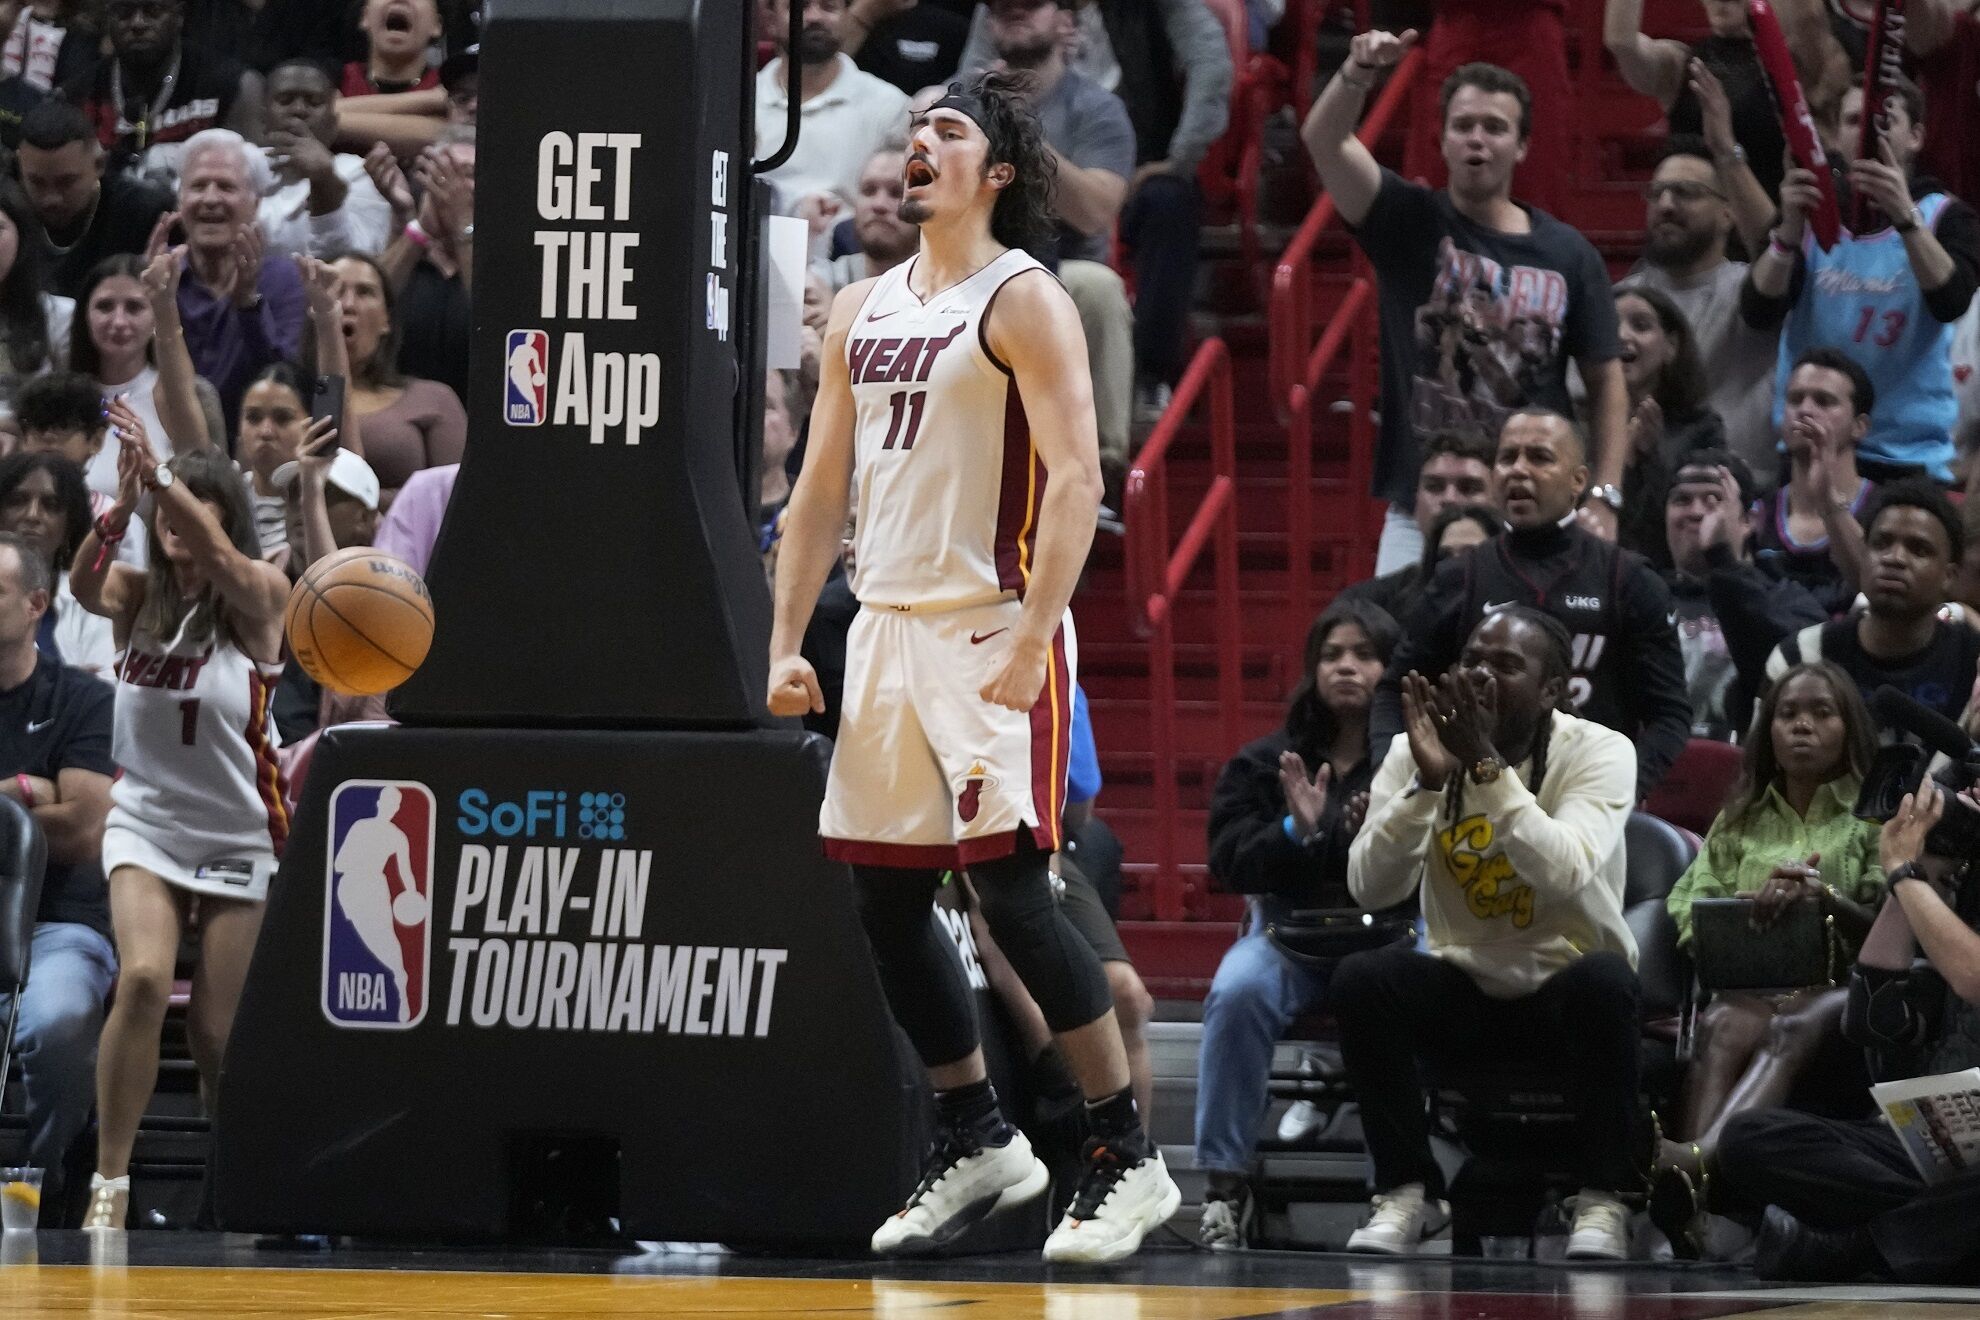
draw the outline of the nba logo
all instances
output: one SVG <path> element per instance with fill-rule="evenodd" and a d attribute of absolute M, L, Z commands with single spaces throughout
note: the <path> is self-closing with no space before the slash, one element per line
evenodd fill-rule
<path fill-rule="evenodd" d="M 340 783 L 330 799 L 325 897 L 322 1011 L 331 1024 L 349 1028 L 409 1030 L 425 1016 L 431 951 L 431 909 L 435 804 L 430 788 L 417 782 L 357 780 Z"/>
<path fill-rule="evenodd" d="M 506 350 L 504 421 L 513 426 L 542 426 L 547 419 L 547 376 L 549 337 L 543 330 L 518 330 L 508 332 Z"/>

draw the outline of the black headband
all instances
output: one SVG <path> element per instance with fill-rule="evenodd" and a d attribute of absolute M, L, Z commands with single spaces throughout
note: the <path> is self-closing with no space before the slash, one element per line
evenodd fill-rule
<path fill-rule="evenodd" d="M 927 115 L 938 109 L 949 109 L 965 115 L 987 134 L 985 106 L 980 96 L 963 90 L 959 84 L 952 84 L 947 94 L 928 108 Z"/>

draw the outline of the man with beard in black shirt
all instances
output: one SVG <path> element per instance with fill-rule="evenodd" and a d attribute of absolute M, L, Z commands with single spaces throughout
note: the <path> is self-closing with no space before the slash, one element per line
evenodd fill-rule
<path fill-rule="evenodd" d="M 1692 720 L 1670 591 L 1645 559 L 1588 533 L 1574 519 L 1589 477 L 1585 444 L 1573 421 L 1549 409 L 1526 409 L 1508 416 L 1501 433 L 1493 474 L 1495 498 L 1509 531 L 1441 566 L 1404 622 L 1404 635 L 1378 688 L 1371 716 L 1371 752 L 1377 763 L 1403 727 L 1399 687 L 1409 671 L 1438 676 L 1456 662 L 1464 641 L 1485 615 L 1508 605 L 1528 605 L 1561 620 L 1573 638 L 1572 673 L 1564 706 L 1579 716 L 1617 729 L 1637 742 L 1639 798 L 1654 788 L 1677 757 L 1690 733 Z"/>

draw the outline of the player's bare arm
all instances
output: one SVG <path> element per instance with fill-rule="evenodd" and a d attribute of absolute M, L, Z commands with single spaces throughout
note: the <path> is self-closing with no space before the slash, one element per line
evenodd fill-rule
<path fill-rule="evenodd" d="M 821 351 L 819 388 L 814 405 L 804 462 L 788 503 L 778 560 L 767 703 L 773 715 L 792 716 L 824 712 L 823 694 L 812 666 L 798 652 L 823 585 L 838 557 L 846 523 L 853 466 L 854 409 L 845 344 L 851 326 L 875 281 L 863 280 L 844 288 L 835 297 Z"/>
<path fill-rule="evenodd" d="M 1075 306 L 1060 284 L 1042 272 L 1028 272 L 1007 282 L 992 308 L 986 331 L 991 350 L 1012 370 L 1047 481 L 1040 505 L 1037 548 L 1020 618 L 1001 668 L 981 692 L 985 700 L 1018 711 L 1035 706 L 1045 681 L 1051 645 L 1084 566 L 1093 537 L 1102 490 L 1092 386 L 1083 333 Z"/>

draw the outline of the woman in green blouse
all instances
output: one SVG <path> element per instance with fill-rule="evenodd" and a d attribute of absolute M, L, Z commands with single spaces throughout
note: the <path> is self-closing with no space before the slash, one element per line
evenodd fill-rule
<path fill-rule="evenodd" d="M 1782 675 L 1762 700 L 1739 780 L 1695 860 L 1668 897 L 1682 946 L 1691 940 L 1691 904 L 1702 898 L 1750 897 L 1756 923 L 1766 927 L 1794 902 L 1820 903 L 1845 947 L 1838 965 L 1847 965 L 1870 926 L 1884 883 L 1878 860 L 1878 827 L 1850 814 L 1876 745 L 1874 726 L 1852 679 L 1829 662 L 1799 664 Z M 1840 1024 L 1846 1000 L 1845 987 L 1813 987 L 1787 994 L 1720 993 L 1702 1011 L 1679 1119 L 1658 1141 L 1652 1214 L 1681 1253 L 1691 1246 L 1705 1204 L 1709 1166 L 1723 1125 L 1735 1112 L 1785 1103 L 1800 1073 Z"/>

